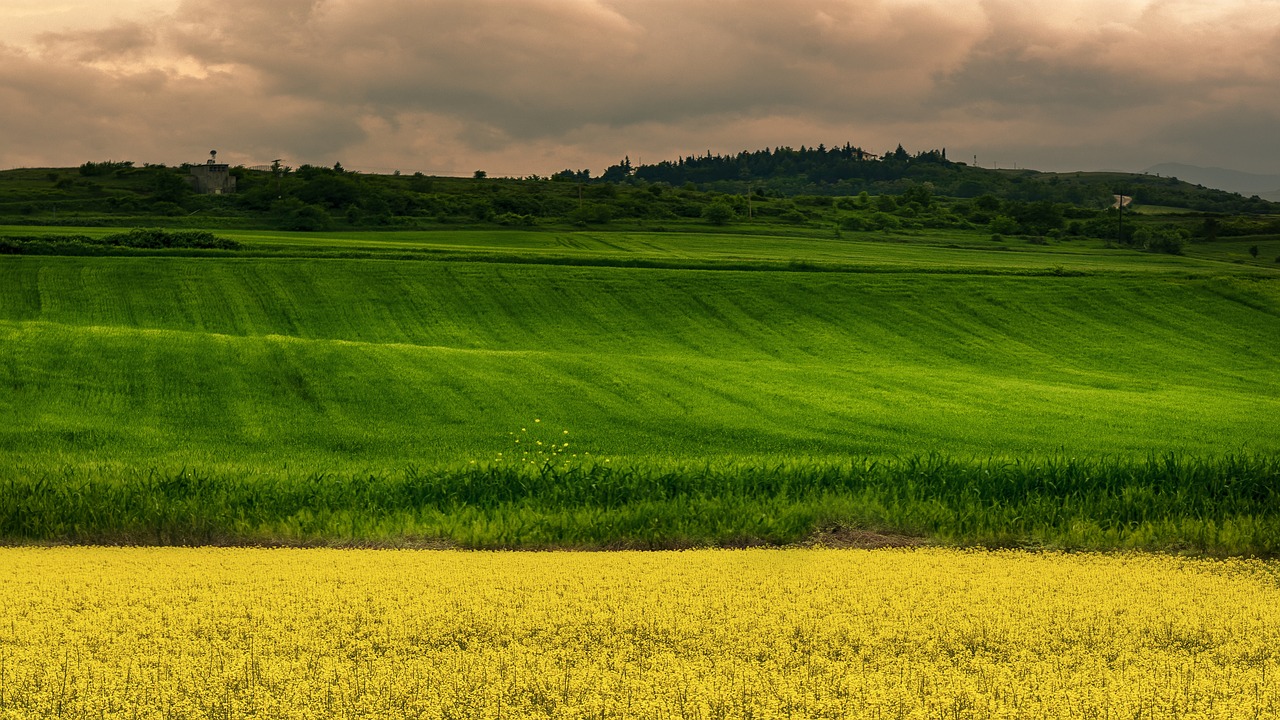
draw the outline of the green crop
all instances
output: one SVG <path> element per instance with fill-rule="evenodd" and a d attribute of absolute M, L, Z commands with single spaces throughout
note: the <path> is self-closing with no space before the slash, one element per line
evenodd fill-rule
<path fill-rule="evenodd" d="M 1274 494 L 1222 506 L 1218 483 L 1275 488 L 1271 460 L 1280 446 L 1280 380 L 1280 291 L 1271 273 L 1206 259 L 1048 250 L 1022 253 L 742 236 L 458 233 L 338 237 L 230 233 L 243 247 L 230 257 L 0 257 L 0 480 L 9 483 L 6 539 L 380 539 L 441 536 L 466 545 L 704 543 L 746 538 L 788 542 L 826 523 L 875 525 L 960 542 L 1209 548 L 1224 552 L 1273 552 L 1277 538 Z M 1011 496 L 998 483 L 970 497 L 944 488 L 974 487 L 994 467 L 1058 468 L 1057 462 L 1089 468 L 1079 494 L 1056 495 L 1026 476 Z M 547 434 L 570 432 L 544 483 L 521 495 L 530 469 L 512 436 L 538 419 Z M 476 498 L 460 504 L 440 495 L 373 501 L 352 490 L 305 490 L 366 484 L 391 495 L 425 477 L 471 482 Z M 616 503 L 587 491 L 620 476 L 687 492 L 625 492 Z M 882 467 L 883 482 L 832 484 L 822 479 L 862 463 Z M 925 458 L 947 470 L 915 492 L 908 458 Z M 1171 455 L 1182 468 L 1162 474 L 1144 471 Z M 431 251 L 400 260 L 398 245 L 427 244 Z M 733 489 L 765 473 L 786 484 Z M 620 261 L 633 255 L 666 267 L 627 267 Z M 363 244 L 370 257 L 336 256 Z"/>

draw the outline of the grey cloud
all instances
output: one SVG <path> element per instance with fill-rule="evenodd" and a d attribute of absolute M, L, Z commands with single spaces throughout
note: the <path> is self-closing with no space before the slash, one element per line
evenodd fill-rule
<path fill-rule="evenodd" d="M 1142 76 L 1090 63 L 1052 62 L 1039 58 L 1028 58 L 1017 49 L 975 53 L 960 70 L 940 79 L 928 102 L 935 108 L 963 107 L 973 103 L 1005 112 L 1015 108 L 1050 114 L 1090 115 L 1158 102 L 1169 96 L 1168 88 L 1150 82 Z"/>
<path fill-rule="evenodd" d="M 626 152 L 656 160 L 678 152 L 725 151 L 768 145 L 850 141 L 870 148 L 951 146 L 956 152 L 1007 153 L 1050 167 L 1113 159 L 1142 166 L 1165 160 L 1204 161 L 1193 153 L 1242 153 L 1245 141 L 1271 147 L 1261 127 L 1280 113 L 1280 14 L 1269 0 L 1190 4 L 1212 17 L 1184 18 L 1188 3 L 1120 1 L 1116 21 L 1101 0 L 1066 0 L 1051 7 L 1003 0 L 794 0 L 785 4 L 738 0 L 230 0 L 214 3 L 185 0 L 172 15 L 98 30 L 46 36 L 37 48 L 0 67 L 0 93 L 9 100 L 0 131 L 30 136 L 26 143 L 81 153 L 112 146 L 159 154 L 220 144 L 261 160 L 283 154 L 323 162 L 355 151 L 384 166 L 487 165 L 499 159 L 555 164 L 511 169 L 539 173 L 567 166 L 601 167 Z M 1235 117 L 1250 118 L 1228 143 L 1219 136 Z M 41 123 L 42 109 L 59 108 L 59 119 Z"/>
<path fill-rule="evenodd" d="M 1167 157 L 1196 157 L 1198 163 L 1205 165 L 1227 165 L 1246 172 L 1275 173 L 1280 166 L 1280 135 L 1276 132 L 1280 124 L 1280 110 L 1273 105 L 1269 107 L 1235 107 L 1209 110 L 1199 114 L 1176 118 L 1153 134 L 1152 142 L 1167 148 Z"/>
<path fill-rule="evenodd" d="M 0 118 L 0 132 L 12 141 L 0 151 L 0 165 L 70 165 L 93 159 L 132 159 L 138 161 L 175 162 L 200 159 L 209 146 L 228 146 L 265 154 L 285 149 L 304 156 L 332 153 L 333 149 L 357 143 L 364 137 L 356 119 L 333 111 L 329 106 L 305 99 L 264 97 L 237 75 L 215 73 L 203 78 L 192 78 L 152 68 L 119 75 L 84 64 L 52 64 L 26 54 L 0 49 L 0 94 L 6 110 Z"/>
<path fill-rule="evenodd" d="M 593 123 L 624 124 L 657 120 L 674 121 L 729 112 L 757 113 L 827 106 L 838 113 L 877 95 L 891 103 L 906 93 L 921 93 L 940 63 L 962 54 L 948 15 L 939 10 L 892 10 L 884 3 L 859 3 L 813 0 L 788 4 L 785 12 L 753 2 L 699 3 L 502 2 L 495 0 L 455 0 L 431 2 L 297 4 L 292 13 L 281 12 L 312 45 L 279 47 L 264 43 L 259 30 L 237 31 L 241 23 L 265 24 L 286 22 L 282 17 L 244 19 L 235 9 L 243 1 L 223 3 L 197 23 L 194 6 L 186 6 L 184 34 L 175 42 L 204 62 L 242 62 L 252 66 L 277 91 L 389 109 L 453 112 L 494 124 L 515 137 L 537 137 Z M 193 27 L 220 41 L 213 44 L 191 35 Z"/>

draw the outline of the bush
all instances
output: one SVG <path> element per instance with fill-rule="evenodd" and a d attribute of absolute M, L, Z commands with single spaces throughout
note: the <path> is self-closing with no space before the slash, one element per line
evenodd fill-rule
<path fill-rule="evenodd" d="M 872 224 L 864 217 L 857 215 L 844 217 L 840 220 L 839 227 L 844 230 L 859 231 L 867 231 L 872 229 Z"/>
<path fill-rule="evenodd" d="M 735 211 L 726 201 L 719 200 L 704 207 L 701 213 L 701 217 L 713 225 L 721 226 L 726 224 L 735 217 Z"/>
<path fill-rule="evenodd" d="M 0 254 L 57 255 L 97 255 L 109 253 L 111 248 L 160 249 L 198 249 L 239 250 L 243 244 L 231 239 L 218 237 L 207 231 L 195 230 L 171 230 L 138 228 L 101 237 L 92 237 L 81 235 L 0 236 Z"/>
<path fill-rule="evenodd" d="M 612 209 L 607 205 L 601 204 L 587 204 L 569 213 L 568 218 L 571 222 L 582 227 L 588 224 L 605 224 L 611 221 L 613 217 Z"/>
<path fill-rule="evenodd" d="M 881 212 L 877 212 L 872 215 L 870 221 L 875 228 L 882 231 L 890 231 L 902 229 L 902 221 L 896 216 Z"/>
<path fill-rule="evenodd" d="M 134 162 L 130 161 L 119 162 L 113 161 L 106 161 L 104 162 L 87 162 L 79 166 L 79 173 L 83 176 L 103 176 L 110 175 L 118 171 L 132 168 Z"/>
<path fill-rule="evenodd" d="M 288 198 L 272 203 L 272 211 L 277 216 L 281 228 L 286 230 L 309 231 L 316 231 L 328 229 L 331 225 L 331 219 L 324 209 L 316 205 L 307 204 L 296 198 Z"/>
<path fill-rule="evenodd" d="M 168 216 L 177 216 L 186 214 L 184 208 L 172 202 L 164 201 L 151 203 L 150 213 Z"/>
<path fill-rule="evenodd" d="M 1160 225 L 1158 226 L 1145 226 L 1135 231 L 1133 238 L 1133 243 L 1147 251 L 1178 255 L 1182 254 L 1183 247 L 1189 238 L 1189 234 L 1187 230 L 1170 225 Z"/>
<path fill-rule="evenodd" d="M 127 247 L 152 249 L 171 248 L 224 249 L 238 249 L 242 246 L 238 241 L 217 237 L 208 231 L 196 230 L 172 230 L 136 228 L 123 233 L 116 233 L 97 240 L 88 240 L 92 243 Z"/>
<path fill-rule="evenodd" d="M 535 224 L 535 217 L 532 215 L 526 215 L 508 212 L 495 216 L 494 221 L 501 225 L 508 226 L 531 226 Z"/>
<path fill-rule="evenodd" d="M 1020 226 L 1018 222 L 1012 218 L 1004 215 L 998 215 L 989 224 L 989 230 L 994 234 L 1000 234 L 1004 235 L 1017 234 L 1020 230 Z"/>

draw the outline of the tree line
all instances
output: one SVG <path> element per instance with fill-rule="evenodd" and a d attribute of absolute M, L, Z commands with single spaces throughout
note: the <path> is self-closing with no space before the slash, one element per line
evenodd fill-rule
<path fill-rule="evenodd" d="M 55 224 L 73 216 L 88 224 L 138 224 L 138 218 L 160 217 L 170 224 L 315 230 L 342 228 L 416 228 L 453 224 L 479 224 L 518 227 L 553 224 L 581 227 L 635 221 L 657 230 L 667 223 L 704 222 L 713 226 L 744 222 L 821 226 L 851 231 L 979 230 L 999 236 L 1087 236 L 1158 245 L 1161 241 L 1133 237 L 1143 223 L 1118 224 L 1108 210 L 1116 193 L 1130 195 L 1140 204 L 1169 205 L 1210 214 L 1181 224 L 1188 233 L 1208 237 L 1245 234 L 1272 221 L 1249 216 L 1280 211 L 1278 204 L 1190 185 L 1171 178 L 1100 173 L 1060 174 L 987 170 L 949 160 L 945 149 L 911 153 L 900 147 L 878 156 L 847 143 L 839 147 L 774 148 L 728 156 L 708 153 L 650 165 L 633 165 L 628 157 L 596 177 L 588 170 L 565 170 L 548 177 L 492 178 L 479 171 L 471 178 L 430 177 L 420 173 L 383 175 L 347 171 L 342 165 L 230 169 L 238 181 L 236 194 L 216 196 L 197 194 L 188 181 L 188 166 L 136 165 L 130 162 L 88 162 L 75 169 L 0 172 L 0 218 L 12 224 Z"/>

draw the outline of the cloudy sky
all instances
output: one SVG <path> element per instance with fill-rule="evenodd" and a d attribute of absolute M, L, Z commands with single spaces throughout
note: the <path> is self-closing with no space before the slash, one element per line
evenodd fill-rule
<path fill-rule="evenodd" d="M 634 163 L 762 147 L 852 143 L 871 150 L 946 148 L 951 159 L 1048 170 L 1141 169 L 1164 161 L 1267 173 L 1280 172 L 1280 0 L 460 0 L 0 0 L 0 168 L 76 165 L 87 160 L 202 161 L 211 148 L 231 163 L 342 164 L 353 169 L 451 174 L 544 175 L 565 168 L 601 170 L 628 154 Z"/>

